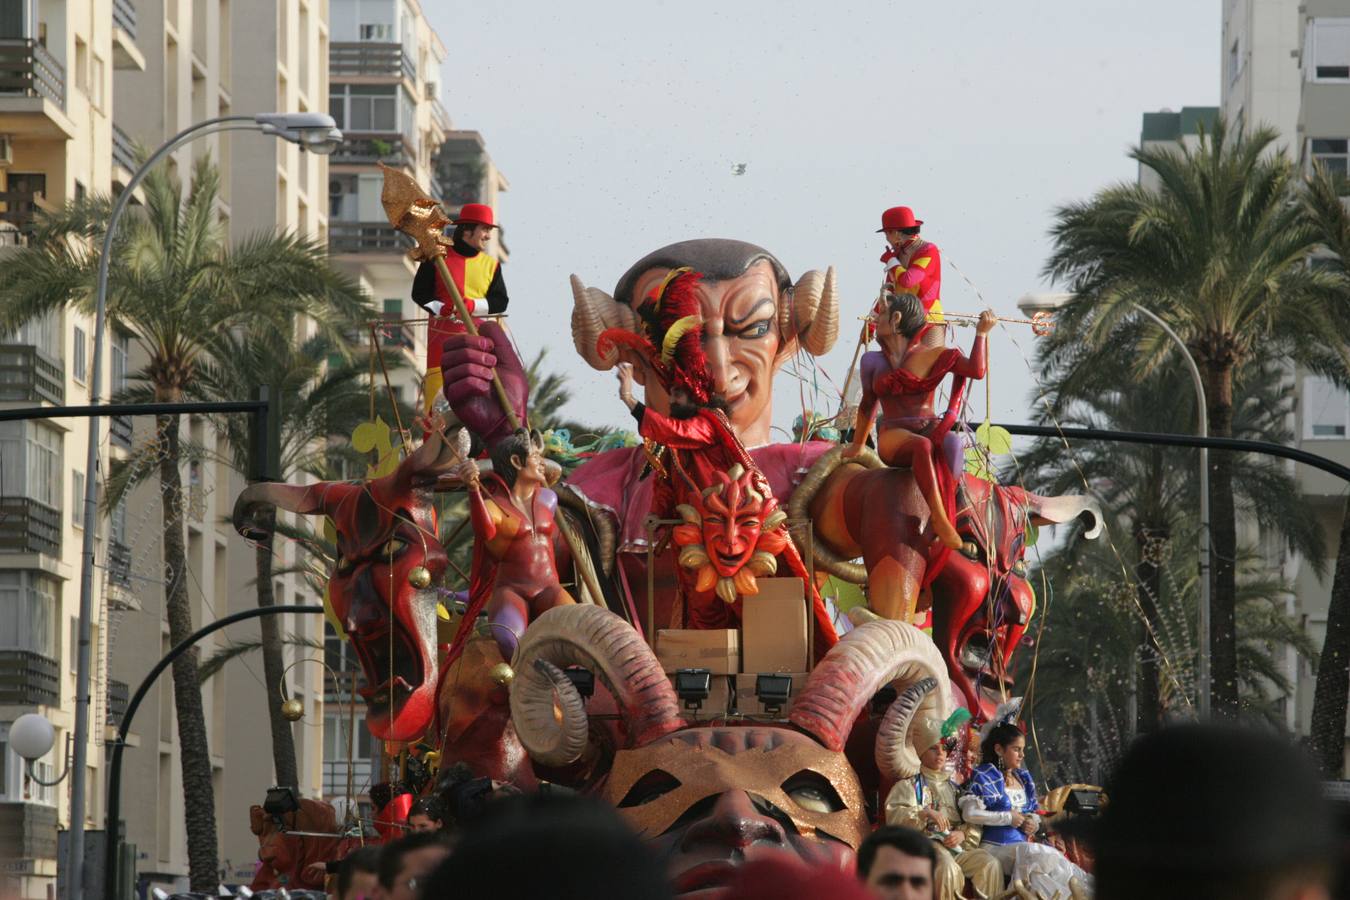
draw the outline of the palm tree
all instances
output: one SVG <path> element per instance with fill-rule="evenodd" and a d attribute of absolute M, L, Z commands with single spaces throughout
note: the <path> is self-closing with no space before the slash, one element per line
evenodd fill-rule
<path fill-rule="evenodd" d="M 1231 133 L 1221 120 L 1210 135 L 1201 130 L 1195 148 L 1134 150 L 1130 156 L 1158 175 L 1158 190 L 1125 184 L 1103 190 L 1090 200 L 1059 208 L 1052 232 L 1055 246 L 1045 273 L 1066 284 L 1076 297 L 1062 311 L 1050 347 L 1057 353 L 1080 341 L 1097 350 L 1109 344 L 1139 305 L 1151 310 L 1179 332 L 1202 371 L 1211 435 L 1233 435 L 1235 369 L 1267 345 L 1283 357 L 1325 371 L 1332 366 L 1333 346 L 1346 335 L 1345 323 L 1327 301 L 1336 279 L 1304 263 L 1318 242 L 1293 195 L 1298 179 L 1285 153 L 1270 150 L 1278 134 L 1270 128 Z M 1233 486 L 1235 455 L 1216 452 L 1210 456 L 1213 549 L 1211 634 L 1214 713 L 1229 718 L 1237 716 L 1239 687 L 1235 625 L 1237 537 Z M 1155 370 L 1171 352 L 1166 336 L 1155 330 L 1137 345 L 1135 375 Z"/>
<path fill-rule="evenodd" d="M 341 322 L 362 317 L 366 301 L 353 281 L 330 268 L 321 247 L 296 235 L 259 234 L 229 247 L 217 210 L 220 175 L 207 159 L 201 159 L 194 167 L 188 192 L 165 169 L 156 169 L 143 181 L 145 207 L 131 210 L 115 239 L 107 304 L 108 323 L 132 336 L 149 361 L 136 377 L 146 396 L 165 403 L 182 400 L 208 357 L 210 337 L 237 324 L 266 320 L 283 329 L 294 314 L 311 313 L 324 331 L 341 332 Z M 0 260 L 0 332 L 37 315 L 72 304 L 89 313 L 94 305 L 98 253 L 112 200 L 107 196 L 74 202 L 38 224 L 34 245 Z M 193 890 L 213 890 L 218 879 L 216 827 L 210 760 L 194 649 L 173 663 L 174 702 L 177 716 L 188 838 L 189 876 Z M 172 643 L 183 641 L 194 631 L 187 587 L 179 415 L 156 417 L 158 479 L 161 496 L 166 610 Z M 119 500 L 109 492 L 109 506 Z"/>
<path fill-rule="evenodd" d="M 269 387 L 272 401 L 280 406 L 280 478 L 288 481 L 301 472 L 323 480 L 337 477 L 332 463 L 355 454 L 349 444 L 330 440 L 349 437 L 356 426 L 368 418 L 370 388 L 364 383 L 368 367 L 363 357 L 347 361 L 328 334 L 318 334 L 297 345 L 293 321 L 280 329 L 271 322 L 260 322 L 212 334 L 205 342 L 206 353 L 197 366 L 196 377 L 183 389 L 186 399 L 209 401 L 253 396 L 260 387 Z M 222 461 L 241 473 L 248 471 L 252 432 L 245 417 L 223 415 L 212 417 L 217 439 L 215 452 L 200 447 L 193 450 Z M 268 703 L 276 784 L 299 786 L 293 734 L 277 703 Z M 271 616 L 260 619 L 264 680 L 270 691 L 282 681 L 284 666 L 282 637 L 278 620 Z M 274 606 L 275 542 L 271 537 L 255 546 L 255 590 L 259 607 Z M 145 447 L 116 466 L 109 493 L 118 495 L 151 472 L 142 457 L 151 451 Z M 129 402 L 148 401 L 154 386 L 143 384 L 126 392 L 122 400 Z M 376 393 L 377 409 L 389 417 L 388 401 L 382 390 Z M 403 365 L 401 354 L 385 362 L 390 370 Z"/>
<path fill-rule="evenodd" d="M 1070 453 L 1059 440 L 1042 440 L 1019 461 L 1025 477 L 1038 489 L 1051 494 L 1081 491 L 1086 483 L 1132 539 L 1135 635 L 1128 645 L 1139 649 L 1138 706 L 1135 730 L 1142 733 L 1156 729 L 1164 722 L 1166 693 L 1177 686 L 1166 647 L 1168 625 L 1158 605 L 1164 601 L 1164 565 L 1174 536 L 1192 532 L 1198 499 L 1191 452 L 1171 448 L 1104 442 L 1076 445 Z M 1082 344 L 1050 370 L 1049 387 L 1039 419 L 1045 424 L 1127 431 L 1185 432 L 1195 417 L 1188 378 L 1175 367 L 1158 370 L 1137 384 L 1129 384 L 1130 356 L 1144 325 L 1132 323 L 1121 326 L 1119 339 L 1103 352 L 1092 353 L 1094 366 L 1081 365 L 1076 356 L 1087 352 Z M 1294 481 L 1277 461 L 1263 456 L 1240 456 L 1234 461 L 1233 484 L 1239 508 L 1308 561 L 1316 571 L 1322 571 L 1324 552 L 1321 537 L 1300 503 Z M 1234 433 L 1242 437 L 1287 444 L 1292 401 L 1273 362 L 1253 360 L 1238 371 L 1235 392 Z M 1108 568 L 1118 570 L 1125 560 L 1112 560 Z"/>
<path fill-rule="evenodd" d="M 1328 608 L 1326 632 L 1318 666 L 1310 730 L 1311 743 L 1316 757 L 1328 776 L 1339 778 L 1343 770 L 1347 712 L 1350 690 L 1350 502 L 1349 498 L 1343 514 L 1338 553 Z M 1320 166 L 1306 181 L 1303 197 L 1305 212 L 1321 244 L 1332 256 L 1317 259 L 1315 263 L 1341 279 L 1342 287 L 1338 310 L 1350 313 L 1350 216 L 1342 196 L 1348 191 L 1344 177 L 1337 178 Z M 1343 371 L 1339 381 L 1344 385 L 1348 379 Z"/>

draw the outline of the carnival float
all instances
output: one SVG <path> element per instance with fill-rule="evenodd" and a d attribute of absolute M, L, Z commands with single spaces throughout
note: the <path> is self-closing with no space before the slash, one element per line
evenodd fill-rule
<path fill-rule="evenodd" d="M 1101 528 L 1099 509 L 1087 496 L 1041 496 L 965 470 L 972 437 L 962 415 L 968 383 L 985 377 L 992 312 L 981 315 L 969 350 L 957 349 L 939 298 L 940 261 L 907 208 L 886 211 L 885 287 L 876 303 L 844 311 L 832 267 L 793 276 L 769 250 L 738 240 L 694 239 L 659 248 L 630 266 L 610 294 L 572 275 L 572 335 L 576 351 L 595 370 L 613 370 L 637 440 L 563 465 L 547 457 L 550 441 L 533 429 L 526 370 L 498 308 L 484 299 L 493 273 L 456 257 L 450 219 L 403 174 L 385 170 L 384 208 L 435 282 L 418 275 L 435 342 L 421 436 L 388 471 L 352 482 L 250 484 L 236 500 L 233 525 L 248 540 L 265 538 L 272 508 L 327 520 L 338 548 L 325 603 L 362 665 L 365 725 L 393 757 L 374 825 L 393 837 L 415 796 L 437 794 L 450 804 L 504 785 L 527 791 L 552 784 L 604 798 L 665 855 L 677 892 L 693 896 L 726 883 L 752 838 L 710 825 L 719 817 L 762 824 L 764 839 L 808 860 L 845 864 L 869 831 L 901 806 L 896 787 L 916 784 L 934 746 L 966 747 L 1016 715 L 1012 664 L 1035 612 L 1036 592 L 1026 578 L 1026 539 L 1035 527 L 1084 519 L 1089 539 Z M 855 358 L 861 402 L 842 405 L 822 440 L 808 427 L 797 441 L 772 441 L 772 380 L 790 358 L 823 356 L 870 306 L 859 346 L 880 346 Z M 476 544 L 467 587 L 449 569 L 436 497 L 448 492 L 466 497 Z M 254 822 L 271 855 L 255 889 L 287 881 L 275 830 Z M 310 831 L 344 833 L 323 811 L 306 809 Z M 862 592 L 864 603 L 840 610 L 839 586 Z"/>

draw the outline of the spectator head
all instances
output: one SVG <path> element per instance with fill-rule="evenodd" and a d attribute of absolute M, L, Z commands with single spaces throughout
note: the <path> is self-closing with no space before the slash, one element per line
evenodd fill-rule
<path fill-rule="evenodd" d="M 407 822 L 411 832 L 431 832 L 440 831 L 445 825 L 445 814 L 439 800 L 431 797 L 426 797 L 415 802 L 410 809 Z"/>
<path fill-rule="evenodd" d="M 544 897 L 560 900 L 666 900 L 672 896 L 660 862 L 611 807 L 583 798 L 552 793 L 506 798 L 483 806 L 477 817 L 468 821 L 453 852 L 426 881 L 422 897 L 506 900 L 533 900 Z"/>
<path fill-rule="evenodd" d="M 366 846 L 353 851 L 341 861 L 337 871 L 337 883 L 336 900 L 367 900 L 373 896 L 378 879 L 379 848 L 372 846 Z"/>
<path fill-rule="evenodd" d="M 1144 897 L 1154 900 L 1202 896 L 1215 900 L 1325 900 L 1337 841 L 1334 823 L 1316 771 L 1304 754 L 1279 736 L 1228 726 L 1189 724 L 1165 729 L 1140 739 L 1128 750 L 1107 786 L 1108 805 L 1097 819 L 1073 819 L 1057 828 L 1084 838 L 1095 853 L 1096 896 L 1101 900 Z"/>
<path fill-rule="evenodd" d="M 379 859 L 375 900 L 414 900 L 419 894 L 419 886 L 436 866 L 449 855 L 449 842 L 445 836 L 437 832 L 414 832 L 382 848 Z"/>
<path fill-rule="evenodd" d="M 886 900 L 933 900 L 935 888 L 936 852 L 930 839 L 917 830 L 901 826 L 883 826 L 867 837 L 859 848 L 857 858 L 857 873 L 859 878 L 870 890 L 874 896 Z"/>

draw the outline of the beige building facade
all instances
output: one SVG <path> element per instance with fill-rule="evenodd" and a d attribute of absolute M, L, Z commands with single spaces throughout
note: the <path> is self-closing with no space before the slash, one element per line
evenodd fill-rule
<path fill-rule="evenodd" d="M 127 183 L 136 166 L 135 146 L 154 148 L 188 125 L 223 115 L 327 108 L 327 5 L 325 0 L 24 0 L 0 5 L 0 65 L 9 88 L 0 89 L 0 254 L 26 244 L 36 211 Z M 43 712 L 57 727 L 56 748 L 33 768 L 38 779 L 50 780 L 64 771 L 73 723 L 86 423 L 82 418 L 0 423 L 0 894 L 46 898 L 56 886 L 57 829 L 69 826 L 69 781 L 48 788 L 29 777 L 6 741 L 9 723 L 23 712 Z M 106 745 L 133 689 L 169 646 L 164 613 L 160 502 L 154 486 L 146 486 L 98 524 L 91 718 L 86 827 L 103 828 Z M 261 801 L 273 778 L 265 703 L 278 702 L 279 686 L 263 684 L 257 654 L 234 662 L 202 688 L 216 789 L 221 858 L 228 880 L 250 881 L 258 845 L 248 829 L 248 804 Z M 179 150 L 170 164 L 185 178 L 195 159 L 209 153 L 223 171 L 220 213 L 233 239 L 277 226 L 326 243 L 326 160 L 255 132 L 207 137 Z M 184 886 L 187 868 L 180 768 L 170 679 L 166 674 L 141 704 L 124 758 L 122 813 L 141 878 L 168 889 Z M 224 523 L 242 481 L 225 466 L 204 462 L 183 464 L 189 587 L 195 625 L 253 605 L 253 551 Z M 93 322 L 69 309 L 0 337 L 0 407 L 82 405 L 89 402 Z M 323 673 L 318 665 L 296 665 L 287 675 L 287 693 L 303 700 L 310 715 L 294 729 L 304 797 L 321 794 Z M 104 352 L 104 401 L 140 366 L 133 340 L 110 329 Z M 102 420 L 102 464 L 153 436 L 150 421 Z M 323 630 L 316 616 L 283 616 L 282 632 L 317 645 Z M 257 624 L 235 626 L 202 643 L 202 657 L 258 634 Z M 281 602 L 317 602 L 301 581 L 286 576 L 275 585 Z M 184 417 L 184 438 L 210 445 L 213 438 L 204 419 Z M 288 661 L 323 655 L 311 647 L 288 647 Z M 281 548 L 278 569 L 295 562 L 293 550 Z"/>

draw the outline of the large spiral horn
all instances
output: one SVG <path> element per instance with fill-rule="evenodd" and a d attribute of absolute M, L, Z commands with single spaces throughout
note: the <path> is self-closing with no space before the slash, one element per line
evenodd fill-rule
<path fill-rule="evenodd" d="M 597 348 L 597 339 L 608 328 L 621 328 L 635 332 L 637 324 L 636 315 L 629 306 L 617 302 L 603 290 L 587 287 L 575 274 L 570 277 L 574 300 L 574 306 L 572 314 L 572 328 L 574 344 L 577 351 L 593 368 L 603 371 L 610 369 L 618 362 L 619 356 L 616 348 L 611 350 L 608 355 L 601 355 Z"/>
<path fill-rule="evenodd" d="M 785 335 L 795 335 L 804 349 L 813 355 L 823 355 L 833 347 L 838 335 L 838 298 L 835 283 L 835 272 L 833 267 L 828 267 L 824 274 L 816 270 L 806 271 L 797 282 L 792 291 L 790 327 L 781 329 Z M 780 327 L 785 323 L 780 318 Z"/>
<path fill-rule="evenodd" d="M 884 715 L 875 743 L 875 756 L 879 771 L 884 779 L 899 779 L 910 778 L 919 773 L 920 766 L 919 749 L 914 747 L 910 735 L 911 724 L 917 719 L 929 717 L 938 718 L 938 703 L 936 693 L 940 686 L 937 678 L 925 677 L 901 692 Z"/>
<path fill-rule="evenodd" d="M 561 670 L 570 665 L 581 665 L 594 672 L 612 693 L 626 721 L 628 746 L 640 746 L 686 724 L 679 716 L 677 697 L 652 651 L 632 627 L 611 612 L 594 605 L 567 605 L 548 610 L 526 629 L 518 648 L 510 697 L 512 718 L 521 743 L 534 761 L 547 766 L 564 766 L 576 761 L 584 750 L 588 737 L 588 723 L 581 698 Z"/>
<path fill-rule="evenodd" d="M 917 773 L 918 757 L 907 741 L 908 724 L 918 712 L 945 719 L 949 711 L 949 689 L 944 660 L 931 639 L 916 627 L 897 620 L 872 621 L 856 628 L 835 645 L 813 671 L 790 713 L 790 721 L 817 737 L 829 749 L 842 751 L 857 716 L 880 688 L 893 683 L 900 696 L 894 703 L 902 708 L 893 715 L 888 711 L 886 722 L 892 723 L 883 749 L 878 736 L 877 757 L 884 774 L 893 775 L 910 767 Z M 907 692 L 926 679 L 933 679 L 936 686 L 917 699 Z"/>

